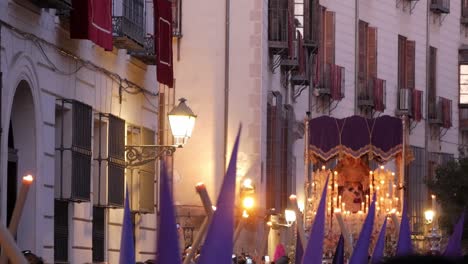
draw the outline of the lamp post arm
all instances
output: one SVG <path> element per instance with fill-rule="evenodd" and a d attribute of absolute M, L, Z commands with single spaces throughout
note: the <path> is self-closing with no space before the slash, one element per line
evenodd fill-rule
<path fill-rule="evenodd" d="M 125 145 L 126 168 L 140 166 L 165 156 L 172 156 L 174 152 L 175 152 L 177 148 L 183 147 L 179 145 Z"/>

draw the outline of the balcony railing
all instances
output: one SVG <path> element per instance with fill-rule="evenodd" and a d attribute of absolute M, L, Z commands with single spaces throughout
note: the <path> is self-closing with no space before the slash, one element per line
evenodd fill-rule
<path fill-rule="evenodd" d="M 430 100 L 428 104 L 428 115 L 429 123 L 432 124 L 438 125 L 444 128 L 450 128 L 452 125 L 452 100 L 446 99 L 448 98 L 439 97 L 438 96 L 437 101 L 434 100 Z"/>
<path fill-rule="evenodd" d="M 450 0 L 431 0 L 431 3 L 430 8 L 432 12 L 439 13 L 443 13 L 447 14 L 450 13 Z"/>
<path fill-rule="evenodd" d="M 29 0 L 33 3 L 41 8 L 50 8 L 60 10 L 71 10 L 72 6 L 72 0 Z"/>
<path fill-rule="evenodd" d="M 275 49 L 286 49 L 288 46 L 288 21 L 289 9 L 272 8 L 268 8 L 268 20 L 269 24 L 268 33 L 269 47 Z"/>
<path fill-rule="evenodd" d="M 360 81 L 358 88 L 358 105 L 361 107 L 373 108 L 376 111 L 382 112 L 385 110 L 386 92 L 386 81 L 378 78 L 373 77 L 367 80 Z"/>
<path fill-rule="evenodd" d="M 428 120 L 430 124 L 434 124 L 441 125 L 442 123 L 442 104 L 439 96 L 437 99 L 429 99 L 428 102 Z"/>
<path fill-rule="evenodd" d="M 122 7 L 114 2 L 112 22 L 114 42 L 114 46 L 121 49 L 136 50 L 143 50 L 144 40 L 146 34 L 145 29 L 145 23 L 144 0 L 122 0 Z"/>
<path fill-rule="evenodd" d="M 401 115 L 408 115 L 412 113 L 412 109 L 413 105 L 412 100 L 412 89 L 404 88 L 402 88 L 398 90 L 398 108 L 396 114 L 400 116 Z"/>
<path fill-rule="evenodd" d="M 322 73 L 319 73 L 318 79 L 315 79 L 318 85 L 316 86 L 320 95 L 329 95 L 333 101 L 339 101 L 344 98 L 345 92 L 345 68 L 341 66 L 333 64 L 326 64 Z"/>
<path fill-rule="evenodd" d="M 128 54 L 140 60 L 146 64 L 149 65 L 154 65 L 156 64 L 155 43 L 154 36 L 149 34 L 145 37 L 143 49 L 141 50 L 130 50 L 129 49 Z"/>

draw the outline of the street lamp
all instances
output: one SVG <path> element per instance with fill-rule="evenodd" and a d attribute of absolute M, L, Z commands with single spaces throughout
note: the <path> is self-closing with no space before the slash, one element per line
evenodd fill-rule
<path fill-rule="evenodd" d="M 190 108 L 186 104 L 186 98 L 179 98 L 179 104 L 168 113 L 170 127 L 175 140 L 175 145 L 125 145 L 126 157 L 126 167 L 133 167 L 139 166 L 155 160 L 163 156 L 172 156 L 176 149 L 177 148 L 182 148 L 183 146 L 191 136 L 195 124 L 196 116 Z"/>
<path fill-rule="evenodd" d="M 169 112 L 168 116 L 171 129 L 173 135 L 176 141 L 176 146 L 183 146 L 186 142 L 191 136 L 195 123 L 196 117 L 197 117 L 193 112 L 186 104 L 186 98 L 179 98 L 179 104 Z"/>
<path fill-rule="evenodd" d="M 426 223 L 428 226 L 428 233 L 426 236 L 427 241 L 429 242 L 430 248 L 430 252 L 434 254 L 436 254 L 440 253 L 440 246 L 441 236 L 438 231 L 436 223 L 434 220 L 435 212 L 432 210 L 426 210 L 424 213 L 424 218 L 425 216 Z M 429 228 L 430 225 L 430 230 Z"/>

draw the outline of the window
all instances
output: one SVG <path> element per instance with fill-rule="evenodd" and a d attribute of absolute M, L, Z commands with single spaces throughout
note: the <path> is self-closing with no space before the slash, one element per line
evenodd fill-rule
<path fill-rule="evenodd" d="M 60 199 L 68 199 L 79 202 L 90 201 L 91 160 L 92 156 L 91 142 L 92 122 L 92 107 L 74 100 L 60 99 L 56 109 L 55 143 L 56 149 L 56 168 L 55 188 L 56 198 Z"/>
<path fill-rule="evenodd" d="M 95 120 L 94 131 L 94 158 L 96 162 L 94 164 L 94 181 L 93 185 L 94 191 L 94 203 L 99 206 L 106 206 L 123 207 L 124 203 L 124 183 L 125 161 L 125 120 L 119 118 L 110 114 L 99 113 L 98 120 Z"/>
<path fill-rule="evenodd" d="M 54 209 L 54 256 L 55 262 L 68 262 L 68 239 L 69 235 L 68 226 L 69 219 L 68 218 L 68 203 L 65 201 L 55 200 Z"/>
<path fill-rule="evenodd" d="M 294 0 L 294 16 L 295 22 L 294 24 L 297 30 L 300 31 L 301 35 L 305 34 L 304 33 L 304 0 Z"/>
<path fill-rule="evenodd" d="M 176 37 L 182 37 L 182 0 L 171 0 L 172 2 L 172 8 L 173 28 L 173 36 Z"/>
<path fill-rule="evenodd" d="M 127 179 L 130 189 L 131 201 L 131 205 L 130 207 L 133 212 L 148 213 L 154 213 L 154 209 L 155 201 L 154 202 L 155 192 L 154 184 L 155 178 L 155 161 L 152 161 L 137 167 L 135 167 L 126 170 Z M 127 145 L 155 145 L 155 132 L 152 130 L 137 126 L 129 125 L 127 128 Z"/>
<path fill-rule="evenodd" d="M 459 99 L 459 103 L 464 105 L 468 105 L 468 64 L 461 64 L 459 70 L 460 70 L 459 74 L 460 74 L 459 86 L 460 92 Z"/>
<path fill-rule="evenodd" d="M 105 207 L 98 207 L 94 206 L 93 209 L 92 232 L 92 258 L 93 262 L 104 262 L 105 256 Z"/>
<path fill-rule="evenodd" d="M 319 40 L 320 22 L 320 14 L 321 8 L 319 4 L 319 0 L 301 0 L 303 7 L 303 32 L 304 40 L 306 44 L 311 44 L 318 45 L 317 41 Z"/>

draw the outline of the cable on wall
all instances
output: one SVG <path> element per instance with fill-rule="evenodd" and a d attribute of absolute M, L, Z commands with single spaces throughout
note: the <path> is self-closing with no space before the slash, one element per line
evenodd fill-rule
<path fill-rule="evenodd" d="M 22 39 L 31 41 L 39 50 L 42 55 L 49 65 L 56 72 L 63 75 L 72 75 L 78 73 L 82 68 L 86 68 L 90 70 L 100 72 L 119 83 L 119 94 L 122 90 L 133 95 L 141 93 L 152 96 L 158 96 L 159 92 L 152 92 L 127 79 L 122 77 L 118 74 L 110 71 L 100 66 L 99 66 L 88 60 L 84 60 L 73 53 L 43 39 L 33 34 L 25 32 L 9 24 L 2 20 L 0 20 L 0 24 L 11 31 Z M 70 72 L 66 72 L 58 68 L 49 58 L 44 49 L 43 45 L 49 46 L 57 51 L 61 55 L 72 59 L 77 62 L 77 68 Z"/>

